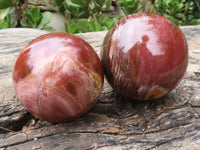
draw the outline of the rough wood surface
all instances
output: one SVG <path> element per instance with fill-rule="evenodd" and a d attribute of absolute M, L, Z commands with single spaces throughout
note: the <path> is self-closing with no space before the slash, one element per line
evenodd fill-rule
<path fill-rule="evenodd" d="M 181 27 L 188 41 L 189 46 L 190 62 L 186 75 L 178 87 L 169 94 L 159 100 L 146 102 L 133 101 L 116 95 L 110 86 L 105 82 L 103 90 L 97 104 L 87 113 L 79 119 L 70 122 L 55 124 L 48 122 L 38 120 L 28 113 L 24 109 L 16 98 L 12 86 L 11 73 L 16 59 L 22 48 L 32 39 L 47 32 L 33 29 L 12 29 L 0 30 L 0 119 L 0 149 L 4 149 L 8 150 L 15 149 L 43 149 L 47 150 L 58 149 L 64 149 L 68 150 L 75 149 L 79 150 L 84 149 L 101 149 L 99 150 L 115 149 L 119 150 L 124 149 L 160 149 L 164 150 L 173 149 L 199 149 L 200 145 L 200 26 L 195 26 L 191 27 Z M 97 32 L 95 33 L 87 33 L 78 35 L 90 43 L 99 54 L 102 41 L 107 32 Z"/>

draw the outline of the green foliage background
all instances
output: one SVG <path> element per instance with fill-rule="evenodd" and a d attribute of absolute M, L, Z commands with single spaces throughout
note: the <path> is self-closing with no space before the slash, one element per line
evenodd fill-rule
<path fill-rule="evenodd" d="M 96 31 L 109 30 L 112 26 L 116 22 L 123 17 L 134 13 L 145 12 L 156 13 L 162 15 L 176 23 L 178 25 L 200 25 L 200 0 L 116 0 L 115 2 L 111 0 L 59 0 L 43 1 L 43 5 L 47 6 L 51 11 L 43 11 L 40 9 L 38 1 L 20 0 L 0 0 L 0 29 L 18 27 L 38 28 L 44 30 L 54 32 L 54 29 L 48 26 L 52 18 L 52 12 L 59 12 L 66 18 L 65 23 L 66 28 L 66 32 L 74 34 L 76 33 L 91 32 Z M 114 12 L 109 12 L 109 11 L 113 3 L 118 10 L 111 10 Z M 17 17 L 13 14 L 18 14 Z"/>

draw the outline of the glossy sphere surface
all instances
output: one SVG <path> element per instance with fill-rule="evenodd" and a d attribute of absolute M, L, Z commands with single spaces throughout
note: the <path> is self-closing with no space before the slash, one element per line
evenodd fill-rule
<path fill-rule="evenodd" d="M 58 122 L 70 120 L 79 117 L 91 108 L 95 104 L 102 89 L 103 83 L 103 69 L 99 58 L 91 46 L 87 42 L 76 36 L 65 33 L 50 33 L 39 37 L 30 42 L 21 52 L 16 62 L 13 73 L 13 82 L 16 94 L 23 105 L 29 112 L 43 120 Z"/>
<path fill-rule="evenodd" d="M 122 19 L 117 23 L 113 27 L 107 34 L 103 43 L 103 49 L 101 55 L 102 62 L 105 72 L 108 81 L 117 92 L 132 99 L 143 100 L 158 99 L 176 87 L 181 80 L 186 70 L 188 63 L 188 49 L 186 40 L 182 32 L 179 27 L 169 20 L 159 15 L 153 14 L 140 13 L 138 14 L 134 14 Z"/>

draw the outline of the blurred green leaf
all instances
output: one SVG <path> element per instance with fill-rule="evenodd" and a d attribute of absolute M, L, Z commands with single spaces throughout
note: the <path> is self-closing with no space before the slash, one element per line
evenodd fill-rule
<path fill-rule="evenodd" d="M 40 24 L 42 17 L 42 13 L 41 13 L 39 8 L 33 8 L 31 14 L 32 12 L 32 19 L 34 23 L 35 27 L 36 27 Z"/>
<path fill-rule="evenodd" d="M 12 0 L 0 0 L 0 9 L 4 9 L 12 6 Z"/>
<path fill-rule="evenodd" d="M 52 27 L 45 25 L 40 29 L 45 30 L 51 32 L 55 32 L 55 31 Z"/>
<path fill-rule="evenodd" d="M 64 13 L 66 9 L 66 4 L 65 0 L 53 0 L 54 4 L 58 7 L 58 11 L 62 13 Z M 50 7 L 51 9 L 51 6 Z"/>
<path fill-rule="evenodd" d="M 112 0 L 105 0 L 105 8 L 102 8 L 103 11 L 108 11 L 110 9 L 112 2 Z"/>
<path fill-rule="evenodd" d="M 69 18 L 77 18 L 77 17 L 80 13 L 81 12 L 81 8 L 79 7 L 75 7 L 70 5 L 68 6 L 67 7 L 67 13 L 68 11 L 71 17 Z"/>
<path fill-rule="evenodd" d="M 68 6 L 76 7 L 80 7 L 82 6 L 78 4 L 73 2 L 72 0 L 65 0 L 65 1 Z"/>
<path fill-rule="evenodd" d="M 20 23 L 23 27 L 31 28 L 32 26 L 32 25 L 26 22 L 22 19 L 21 18 Z"/>
<path fill-rule="evenodd" d="M 1 21 L 0 22 L 0 29 L 11 28 L 12 27 L 16 27 L 17 23 L 17 21 L 13 19 L 12 18 L 10 14 L 9 14 Z"/>
<path fill-rule="evenodd" d="M 35 23 L 33 19 L 32 13 L 30 8 L 26 8 L 25 13 L 24 13 L 28 20 L 33 26 Z"/>
<path fill-rule="evenodd" d="M 0 22 L 0 29 L 4 29 L 9 28 L 9 26 L 7 22 Z"/>
<path fill-rule="evenodd" d="M 94 0 L 94 1 L 99 7 L 104 5 L 105 0 Z"/>
<path fill-rule="evenodd" d="M 179 5 L 178 3 L 177 9 L 180 10 L 185 6 L 183 5 L 185 4 L 181 3 Z"/>
<path fill-rule="evenodd" d="M 73 3 L 78 5 L 83 8 L 87 7 L 87 6 L 90 2 L 92 0 L 71 0 Z"/>
<path fill-rule="evenodd" d="M 84 9 L 78 14 L 77 18 L 79 19 L 84 18 L 88 18 L 90 15 L 88 9 L 84 8 L 86 9 Z"/>
<path fill-rule="evenodd" d="M 200 19 L 192 19 L 191 24 L 194 25 L 199 25 L 200 23 Z"/>
<path fill-rule="evenodd" d="M 167 18 L 170 18 L 170 15 L 166 14 L 168 13 L 163 13 L 162 15 Z"/>
<path fill-rule="evenodd" d="M 57 12 L 60 11 L 49 3 L 50 2 L 45 1 L 42 3 L 45 5 L 49 8 Z"/>
<path fill-rule="evenodd" d="M 13 9 L 11 7 L 4 9 L 0 9 L 0 20 L 2 20 L 8 15 L 12 13 L 13 13 Z M 14 8 L 14 10 L 15 10 L 15 9 Z"/>
<path fill-rule="evenodd" d="M 195 15 L 194 9 L 193 0 L 187 0 L 189 1 L 183 0 L 156 0 L 155 3 L 155 9 L 158 11 L 156 12 L 168 18 L 177 24 L 177 25 L 181 25 L 192 24 L 192 21 L 194 18 L 195 17 L 199 18 L 200 18 L 200 15 L 199 16 L 199 17 Z M 199 14 L 200 14 L 200 10 L 198 13 Z M 190 17 L 193 16 L 195 16 L 194 17 Z"/>
<path fill-rule="evenodd" d="M 119 4 L 119 6 L 123 11 L 125 15 L 134 14 L 132 13 L 140 12 L 143 7 L 143 6 L 139 4 L 138 0 L 118 0 Z"/>
<path fill-rule="evenodd" d="M 111 27 L 117 19 L 116 18 L 114 19 L 115 18 L 110 19 L 107 15 L 103 14 L 105 15 L 100 14 L 97 18 L 97 20 L 93 18 L 92 20 L 84 19 L 73 20 L 66 22 L 66 30 L 68 33 L 72 33 L 72 34 L 76 33 L 93 32 L 97 31 L 108 30 L 109 28 L 107 26 Z M 100 23 L 99 19 L 100 20 L 102 21 Z M 100 19 L 101 17 L 103 19 Z"/>
<path fill-rule="evenodd" d="M 49 24 L 52 18 L 52 13 L 48 11 L 47 11 L 43 13 L 42 14 L 42 19 L 39 26 L 45 25 Z"/>
<path fill-rule="evenodd" d="M 79 19 L 77 22 L 77 26 L 80 31 L 82 32 L 86 32 L 90 31 L 90 25 L 88 20 L 86 19 Z"/>
<path fill-rule="evenodd" d="M 77 23 L 73 22 L 67 22 L 66 24 L 66 28 L 67 32 L 72 34 L 79 33 L 78 30 Z"/>
<path fill-rule="evenodd" d="M 106 14 L 102 14 L 98 16 L 98 22 L 102 25 L 106 27 L 108 29 L 110 29 L 120 18 L 115 17 L 111 18 L 108 18 L 110 17 Z"/>
<path fill-rule="evenodd" d="M 91 31 L 101 31 L 102 29 L 101 25 L 93 19 L 94 20 L 92 20 L 89 22 L 90 24 Z"/>
<path fill-rule="evenodd" d="M 182 13 L 178 13 L 177 12 L 176 17 L 180 18 L 184 18 L 186 16 Z"/>
<path fill-rule="evenodd" d="M 46 11 L 42 13 L 41 13 L 39 8 L 33 7 L 35 8 L 26 8 L 25 12 L 25 16 L 27 17 L 26 21 L 22 19 L 21 18 L 20 23 L 23 27 L 36 28 L 45 29 L 49 29 L 49 27 L 47 27 L 47 24 L 50 23 L 51 19 L 52 19 L 52 15 L 51 12 Z"/>
<path fill-rule="evenodd" d="M 54 2 L 57 6 L 61 6 L 64 1 L 65 0 L 53 0 Z"/>

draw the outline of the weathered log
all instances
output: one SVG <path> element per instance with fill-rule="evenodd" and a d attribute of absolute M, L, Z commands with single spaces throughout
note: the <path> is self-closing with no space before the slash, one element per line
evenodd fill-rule
<path fill-rule="evenodd" d="M 200 41 L 200 26 L 195 26 L 191 27 L 183 27 L 181 28 L 185 34 L 188 41 L 190 60 L 187 72 L 184 78 L 177 88 L 167 95 L 160 99 L 154 101 L 140 102 L 127 99 L 116 94 L 105 80 L 104 88 L 96 105 L 87 113 L 76 120 L 64 123 L 57 123 L 57 124 L 39 120 L 35 118 L 24 109 L 15 96 L 12 84 L 12 71 L 16 58 L 23 47 L 32 39 L 47 32 L 34 29 L 12 29 L 0 30 L 0 119 L 0 149 L 50 149 L 48 150 L 57 149 L 98 149 L 102 150 L 107 149 L 180 149 L 199 149 L 200 145 Z M 94 32 L 92 33 L 86 33 L 78 35 L 90 43 L 99 55 L 101 45 L 106 32 Z"/>

